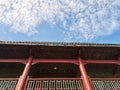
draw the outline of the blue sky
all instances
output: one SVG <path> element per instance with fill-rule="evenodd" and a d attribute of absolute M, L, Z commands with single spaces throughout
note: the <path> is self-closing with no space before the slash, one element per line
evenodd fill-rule
<path fill-rule="evenodd" d="M 68 0 L 18 0 L 11 0 L 13 1 L 7 0 L 0 0 L 0 40 L 3 41 L 25 41 L 46 42 L 80 42 L 85 43 L 89 42 L 96 43 L 115 43 L 120 44 L 120 0 Z"/>

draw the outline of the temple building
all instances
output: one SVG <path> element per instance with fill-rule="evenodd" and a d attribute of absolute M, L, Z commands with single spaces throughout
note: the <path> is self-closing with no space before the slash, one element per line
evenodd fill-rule
<path fill-rule="evenodd" d="M 10 42 L 0 41 L 0 90 L 120 90 L 120 44 L 105 44 L 85 43 L 63 43 L 41 42 Z"/>

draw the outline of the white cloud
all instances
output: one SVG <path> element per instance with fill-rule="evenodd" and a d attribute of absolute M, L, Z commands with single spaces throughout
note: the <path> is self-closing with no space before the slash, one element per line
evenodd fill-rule
<path fill-rule="evenodd" d="M 120 26 L 120 0 L 1 0 L 0 3 L 0 22 L 10 25 L 13 31 L 16 32 L 24 33 L 30 35 L 37 33 L 36 26 L 44 21 L 50 23 L 51 25 L 55 25 L 58 22 L 60 22 L 63 26 L 65 30 L 63 31 L 65 34 L 67 38 L 67 40 L 72 40 L 84 41 L 84 40 L 88 41 L 94 39 L 95 37 L 112 34 L 117 27 Z"/>

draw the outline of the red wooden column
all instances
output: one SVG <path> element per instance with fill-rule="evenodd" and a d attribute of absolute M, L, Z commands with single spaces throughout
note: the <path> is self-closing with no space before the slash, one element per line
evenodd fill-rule
<path fill-rule="evenodd" d="M 86 72 L 84 65 L 80 57 L 78 58 L 79 62 L 79 68 L 82 75 L 81 77 L 82 79 L 83 85 L 85 90 L 94 90 L 90 79 L 89 78 L 89 77 Z"/>
<path fill-rule="evenodd" d="M 30 56 L 24 70 L 22 75 L 19 79 L 18 83 L 15 90 L 24 90 L 26 82 L 28 75 L 29 72 L 32 64 L 32 56 Z"/>

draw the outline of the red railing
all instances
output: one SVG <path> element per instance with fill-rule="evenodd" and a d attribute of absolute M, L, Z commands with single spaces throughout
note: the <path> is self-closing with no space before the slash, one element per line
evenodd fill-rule
<path fill-rule="evenodd" d="M 82 79 L 80 78 L 28 78 L 27 84 L 25 90 L 84 90 L 83 83 L 82 84 Z M 91 78 L 92 84 L 94 88 L 94 90 L 120 90 L 120 78 Z M 18 82 L 18 78 L 0 78 L 0 90 L 15 90 L 15 88 Z"/>

